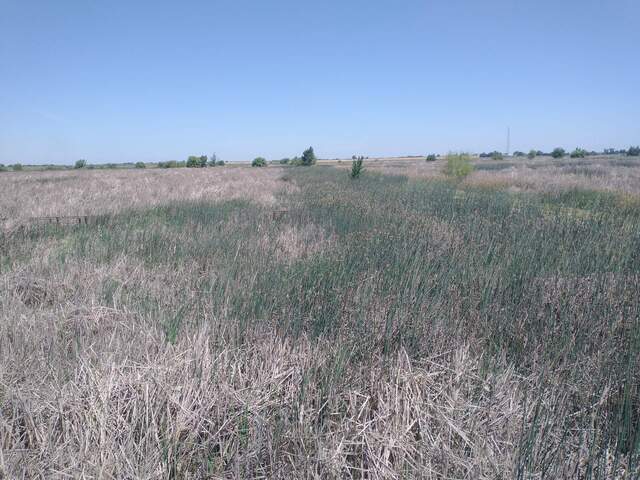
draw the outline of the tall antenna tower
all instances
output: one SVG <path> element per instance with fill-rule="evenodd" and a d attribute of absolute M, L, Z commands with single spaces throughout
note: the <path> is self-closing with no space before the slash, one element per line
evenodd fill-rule
<path fill-rule="evenodd" d="M 507 130 L 507 140 L 506 155 L 509 156 L 510 152 L 510 127 L 508 127 Z"/>

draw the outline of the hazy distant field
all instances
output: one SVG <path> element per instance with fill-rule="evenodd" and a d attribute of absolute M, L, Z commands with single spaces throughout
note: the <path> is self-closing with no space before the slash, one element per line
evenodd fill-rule
<path fill-rule="evenodd" d="M 623 157 L 477 161 L 475 172 L 459 183 L 445 179 L 441 172 L 444 160 L 367 161 L 365 174 L 355 181 L 348 177 L 349 160 L 329 166 L 297 167 L 120 170 L 0 173 L 0 217 L 7 217 L 0 240 L 0 478 L 429 478 L 438 479 L 639 478 L 640 432 L 640 165 Z M 17 229 L 29 216 L 110 214 L 108 223 Z"/>
<path fill-rule="evenodd" d="M 508 157 L 502 160 L 474 158 L 475 170 L 465 182 L 471 185 L 505 186 L 512 191 L 545 191 L 550 192 L 577 188 L 594 190 L 640 194 L 640 157 L 634 157 L 607 155 L 573 159 L 568 157 L 561 159 L 554 159 L 548 155 L 530 159 L 523 157 Z M 371 159 L 366 162 L 371 170 L 386 173 L 404 175 L 414 178 L 443 178 L 442 169 L 444 157 L 434 162 L 425 162 L 423 158 Z M 336 165 L 350 167 L 350 161 L 344 160 Z"/>

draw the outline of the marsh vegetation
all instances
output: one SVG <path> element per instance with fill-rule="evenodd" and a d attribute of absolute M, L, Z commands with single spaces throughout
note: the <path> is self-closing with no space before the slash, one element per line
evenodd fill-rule
<path fill-rule="evenodd" d="M 353 182 L 345 167 L 178 170 L 87 171 L 27 173 L 3 178 L 2 211 L 16 217 L 78 208 L 110 214 L 108 223 L 26 230 L 19 236 L 4 235 L 0 253 L 0 474 L 12 478 L 223 478 L 637 478 L 640 435 L 640 199 L 632 194 L 583 188 L 515 189 L 478 180 L 478 175 L 501 175 L 503 169 L 468 172 L 464 181 L 443 178 L 441 161 L 421 162 L 414 169 L 434 168 L 434 178 L 380 174 L 369 168 Z M 270 214 L 276 208 L 287 212 L 277 218 Z"/>

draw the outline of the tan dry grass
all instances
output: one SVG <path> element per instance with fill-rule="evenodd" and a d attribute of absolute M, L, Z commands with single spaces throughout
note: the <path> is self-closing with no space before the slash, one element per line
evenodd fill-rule
<path fill-rule="evenodd" d="M 589 157 L 585 159 L 571 159 L 567 157 L 561 160 L 554 160 L 549 157 L 538 157 L 532 160 L 519 158 L 509 158 L 499 161 L 477 159 L 473 161 L 474 166 L 508 164 L 513 163 L 517 165 L 501 170 L 476 170 L 464 180 L 466 184 L 493 188 L 508 188 L 514 191 L 535 191 L 554 192 L 572 189 L 588 189 L 640 195 L 640 160 L 637 167 L 631 168 L 614 164 L 618 161 L 623 160 L 627 157 Z M 406 160 L 365 161 L 366 170 L 387 174 L 402 175 L 412 178 L 426 179 L 445 178 L 442 172 L 445 163 L 443 158 L 431 163 L 420 159 L 404 159 Z M 341 166 L 345 168 L 350 164 L 343 162 Z"/>
<path fill-rule="evenodd" d="M 218 167 L 203 169 L 93 170 L 13 172 L 0 175 L 0 217 L 15 219 L 43 216 L 65 216 L 111 214 L 138 207 L 148 207 L 182 201 L 247 199 L 267 205 L 278 205 L 276 194 L 281 191 L 290 191 L 296 188 L 292 182 L 282 181 L 282 169 L 239 167 L 235 168 Z"/>

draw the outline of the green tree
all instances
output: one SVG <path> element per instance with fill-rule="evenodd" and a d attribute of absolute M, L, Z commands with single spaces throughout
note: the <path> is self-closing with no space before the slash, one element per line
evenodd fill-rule
<path fill-rule="evenodd" d="M 87 165 L 87 161 L 84 159 L 80 159 L 76 161 L 74 167 L 76 169 L 81 169 L 86 167 Z"/>
<path fill-rule="evenodd" d="M 140 161 L 135 163 L 135 168 L 140 169 L 144 169 L 146 168 L 146 164 L 143 162 Z"/>
<path fill-rule="evenodd" d="M 552 151 L 551 156 L 554 158 L 563 158 L 566 154 L 565 150 L 563 148 L 557 147 Z"/>
<path fill-rule="evenodd" d="M 640 156 L 640 146 L 632 146 L 628 148 L 626 152 L 627 156 Z"/>
<path fill-rule="evenodd" d="M 314 151 L 312 147 L 310 147 L 304 151 L 302 155 L 302 158 L 301 165 L 306 166 L 310 166 L 316 163 L 316 157 Z"/>
<path fill-rule="evenodd" d="M 531 149 L 527 155 L 527 157 L 530 159 L 534 159 L 537 155 L 537 151 L 533 149 L 532 150 Z"/>
<path fill-rule="evenodd" d="M 217 166 L 224 166 L 225 164 L 225 162 L 224 161 L 220 159 L 221 160 L 217 160 L 216 165 Z"/>
<path fill-rule="evenodd" d="M 208 157 L 205 155 L 201 155 L 199 158 L 199 167 L 202 168 L 206 167 L 208 162 Z"/>
<path fill-rule="evenodd" d="M 195 168 L 200 167 L 200 158 L 197 156 L 190 155 L 192 156 L 189 156 L 186 162 L 186 167 L 189 168 Z"/>
<path fill-rule="evenodd" d="M 6 172 L 8 170 L 4 164 L 0 164 L 0 172 Z"/>
<path fill-rule="evenodd" d="M 252 162 L 252 167 L 265 167 L 268 165 L 267 164 L 266 160 L 262 157 L 256 157 Z"/>
<path fill-rule="evenodd" d="M 12 166 L 12 170 L 15 171 L 22 171 L 23 169 L 23 168 L 22 164 L 18 163 L 17 163 L 13 165 Z"/>
<path fill-rule="evenodd" d="M 575 150 L 571 152 L 570 157 L 573 158 L 583 158 L 585 157 L 587 153 L 586 150 L 585 150 L 581 148 L 576 148 Z"/>
<path fill-rule="evenodd" d="M 429 154 L 428 156 L 427 154 L 426 161 L 428 162 L 432 162 L 437 160 L 437 156 L 434 154 Z"/>

